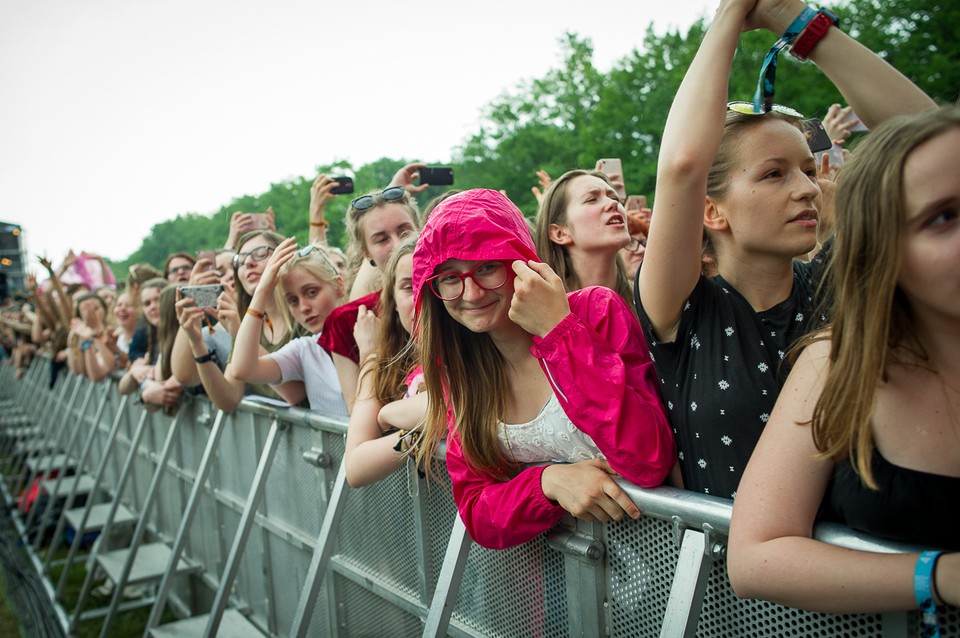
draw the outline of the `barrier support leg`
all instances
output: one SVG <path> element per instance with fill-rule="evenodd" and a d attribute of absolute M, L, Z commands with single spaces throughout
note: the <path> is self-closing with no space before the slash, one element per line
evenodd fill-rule
<path fill-rule="evenodd" d="M 678 636 L 691 637 L 695 636 L 699 620 L 700 611 L 713 561 L 709 554 L 712 548 L 708 546 L 707 534 L 696 530 L 686 529 L 683 535 L 677 567 L 668 602 L 664 620 L 660 634 L 661 638 L 673 638 Z"/>
<path fill-rule="evenodd" d="M 439 577 L 429 609 L 422 636 L 426 638 L 435 638 L 439 636 L 446 636 L 450 618 L 456 601 L 470 548 L 473 542 L 467 533 L 461 519 L 457 515 L 452 528 L 450 538 Z"/>

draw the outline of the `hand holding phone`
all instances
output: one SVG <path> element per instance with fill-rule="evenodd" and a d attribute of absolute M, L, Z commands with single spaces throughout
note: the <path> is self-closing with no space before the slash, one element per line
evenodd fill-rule
<path fill-rule="evenodd" d="M 599 169 L 607 175 L 610 179 L 611 183 L 614 187 L 621 202 L 626 201 L 626 191 L 623 176 L 622 161 L 618 158 L 607 158 L 598 160 Z"/>
<path fill-rule="evenodd" d="M 639 211 L 647 207 L 647 203 L 646 196 L 642 195 L 631 195 L 627 197 L 625 205 L 625 210 L 630 211 Z"/>
<path fill-rule="evenodd" d="M 216 254 L 214 250 L 201 250 L 196 252 L 197 263 L 204 259 L 209 261 L 210 264 L 197 272 L 206 272 L 215 269 L 215 260 Z"/>
<path fill-rule="evenodd" d="M 271 229 L 270 217 L 268 213 L 250 213 L 253 223 L 252 229 L 256 230 L 265 229 Z"/>

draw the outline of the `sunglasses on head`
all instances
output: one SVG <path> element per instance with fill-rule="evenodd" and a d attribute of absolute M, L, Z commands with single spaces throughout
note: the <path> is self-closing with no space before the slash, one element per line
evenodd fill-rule
<path fill-rule="evenodd" d="M 375 205 L 377 196 L 388 202 L 399 200 L 403 198 L 405 194 L 405 188 L 401 185 L 386 188 L 378 193 L 366 195 L 353 199 L 350 205 L 352 209 L 358 212 L 362 212 L 371 208 Z"/>
<path fill-rule="evenodd" d="M 727 103 L 727 109 L 733 111 L 744 114 L 755 115 L 761 115 L 771 111 L 804 120 L 804 116 L 798 111 L 788 106 L 772 103 L 767 110 L 757 110 L 755 104 L 751 102 L 741 101 L 735 101 Z"/>
<path fill-rule="evenodd" d="M 727 106 L 728 110 L 749 115 L 762 115 L 768 112 L 775 112 L 801 120 L 802 127 L 809 147 L 812 153 L 819 153 L 831 148 L 832 142 L 821 121 L 815 118 L 806 118 L 799 112 L 791 107 L 773 103 L 769 104 L 768 110 L 757 110 L 757 106 L 750 102 L 742 101 L 738 102 L 730 102 Z"/>
<path fill-rule="evenodd" d="M 339 274 L 340 269 L 336 267 L 327 255 L 325 250 L 316 246 L 315 244 L 309 244 L 297 252 L 298 256 L 302 258 L 306 257 L 316 250 L 318 255 L 335 273 Z"/>

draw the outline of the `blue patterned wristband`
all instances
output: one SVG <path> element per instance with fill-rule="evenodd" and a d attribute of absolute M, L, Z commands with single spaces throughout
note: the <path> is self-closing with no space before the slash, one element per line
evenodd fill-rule
<path fill-rule="evenodd" d="M 936 562 L 942 552 L 938 551 L 926 551 L 921 553 L 917 561 L 914 576 L 914 593 L 916 601 L 921 610 L 923 626 L 921 636 L 925 638 L 940 638 L 940 635 L 933 592 L 934 585 L 933 576 Z"/>

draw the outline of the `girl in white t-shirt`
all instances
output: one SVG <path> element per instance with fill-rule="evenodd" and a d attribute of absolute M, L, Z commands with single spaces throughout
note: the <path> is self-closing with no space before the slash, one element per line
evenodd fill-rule
<path fill-rule="evenodd" d="M 236 377 L 250 383 L 268 383 L 275 386 L 278 393 L 293 406 L 306 398 L 312 410 L 343 416 L 348 414 L 336 372 L 330 357 L 316 342 L 328 315 L 338 306 L 344 295 L 342 278 L 323 247 L 311 244 L 300 250 L 292 237 L 280 243 L 269 259 L 241 323 L 234 345 L 230 367 Z M 260 356 L 258 342 L 262 322 L 271 320 L 263 311 L 271 294 L 275 296 L 290 331 L 294 321 L 308 331 L 309 335 L 292 340 L 275 352 Z M 289 381 L 303 381 L 299 385 Z"/>

